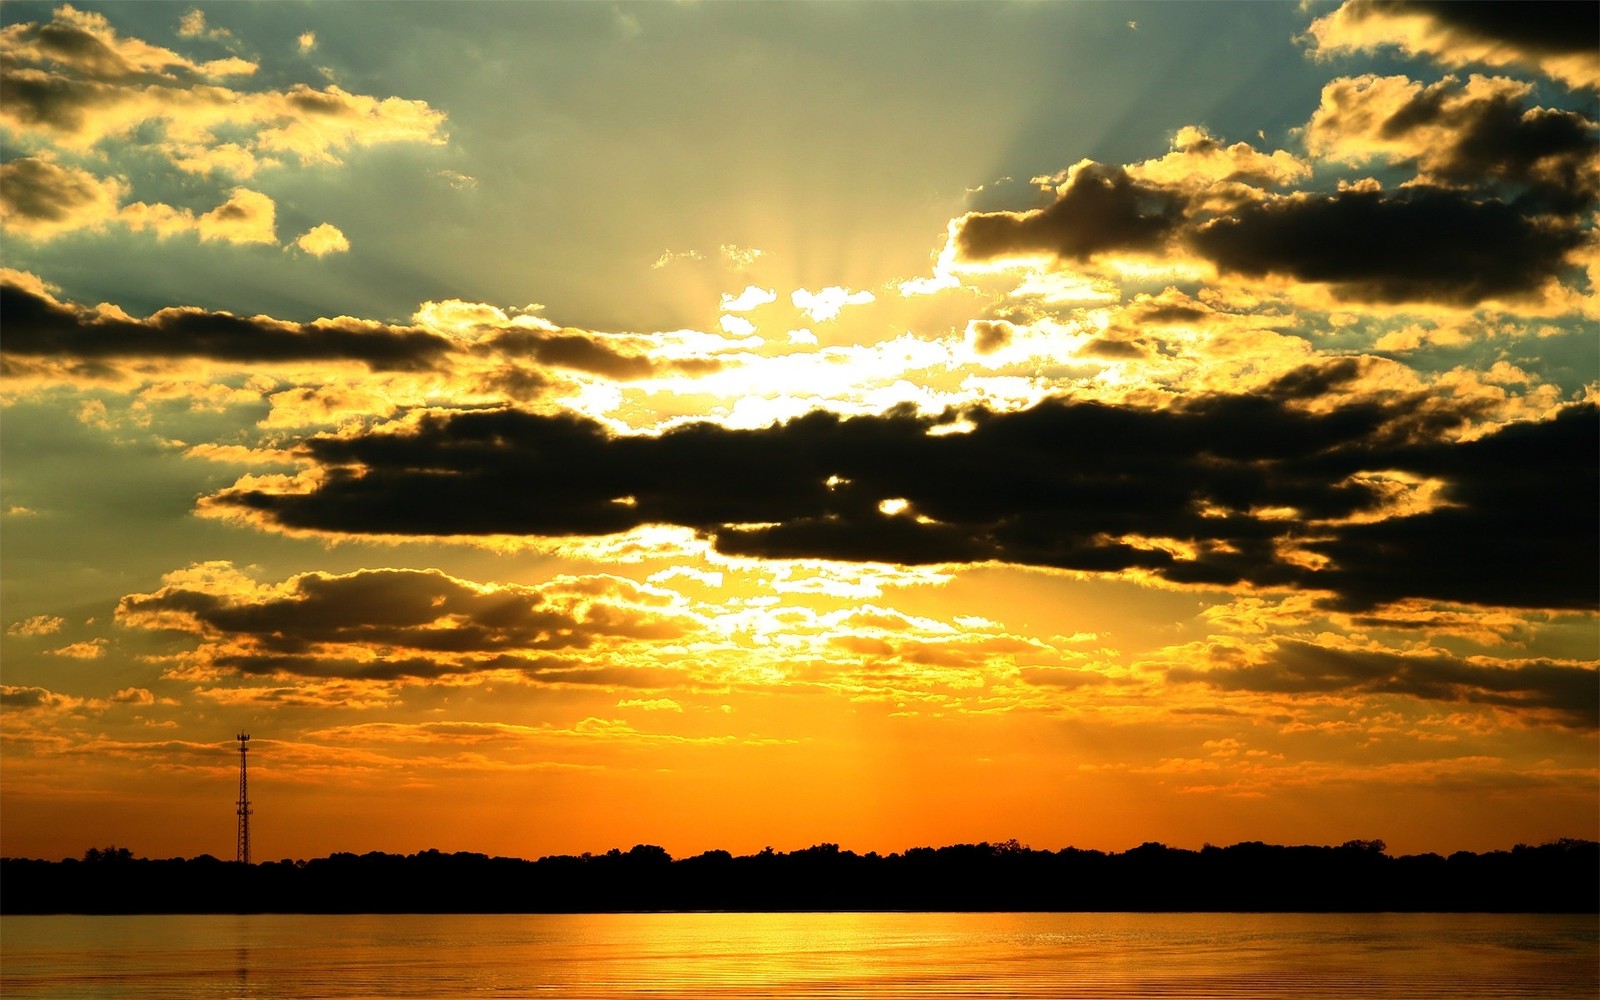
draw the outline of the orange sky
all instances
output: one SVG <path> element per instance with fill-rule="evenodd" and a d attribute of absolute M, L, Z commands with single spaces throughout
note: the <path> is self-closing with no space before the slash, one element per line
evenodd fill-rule
<path fill-rule="evenodd" d="M 255 859 L 436 848 L 533 857 L 656 843 L 675 855 L 834 843 L 859 852 L 1013 838 L 1040 849 L 1383 839 L 1396 852 L 1482 850 L 1599 834 L 1596 413 L 1600 174 L 1592 5 L 1500 26 L 1492 14 L 1355 0 L 1315 4 L 386 5 L 334 6 L 8 3 L 0 12 L 1 208 L 0 464 L 0 852 L 53 859 L 116 843 L 145 856 L 233 855 L 238 732 L 250 732 Z"/>

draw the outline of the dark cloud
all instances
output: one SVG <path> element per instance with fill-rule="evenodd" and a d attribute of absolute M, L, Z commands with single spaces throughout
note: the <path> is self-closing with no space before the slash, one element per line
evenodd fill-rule
<path fill-rule="evenodd" d="M 1149 353 L 1137 343 L 1127 340 L 1101 337 L 1091 340 L 1082 345 L 1075 353 L 1079 356 L 1113 359 L 1136 359 L 1146 357 Z"/>
<path fill-rule="evenodd" d="M 1594 668 L 1547 660 L 1536 660 L 1513 664 L 1484 663 L 1440 653 L 1409 655 L 1380 650 L 1336 649 L 1296 640 L 1278 639 L 1264 663 L 1207 669 L 1177 668 L 1167 672 L 1172 681 L 1204 683 L 1221 689 L 1294 694 L 1354 692 L 1406 695 L 1427 700 L 1489 704 L 1508 708 L 1551 710 L 1564 718 L 1569 725 L 1593 728 L 1600 724 L 1600 674 Z"/>
<path fill-rule="evenodd" d="M 1332 285 L 1347 298 L 1382 302 L 1435 301 L 1468 306 L 1489 298 L 1528 296 L 1563 267 L 1566 255 L 1583 241 L 1577 228 L 1534 218 L 1499 200 L 1480 201 L 1458 191 L 1420 187 L 1392 196 L 1379 191 L 1349 190 L 1326 196 L 1300 195 L 1246 206 L 1200 225 L 1191 238 L 1195 248 L 1223 269 L 1254 277 L 1275 274 Z"/>
<path fill-rule="evenodd" d="M 974 350 L 981 355 L 991 354 L 1007 345 L 1013 339 L 1014 329 L 1011 324 L 1003 321 L 978 320 L 970 323 L 968 329 Z"/>
<path fill-rule="evenodd" d="M 242 676 L 286 677 L 291 676 L 324 679 L 387 681 L 423 680 L 471 673 L 478 669 L 474 664 L 436 659 L 423 656 L 364 658 L 343 656 L 281 655 L 254 653 L 216 656 L 210 661 L 213 666 L 236 672 Z"/>
<path fill-rule="evenodd" d="M 1533 55 L 1591 54 L 1600 43 L 1600 6 L 1590 0 L 1521 0 L 1515 3 L 1474 0 L 1355 0 L 1351 8 L 1378 13 L 1405 13 L 1425 10 L 1438 22 L 1486 42 L 1505 42 Z"/>
<path fill-rule="evenodd" d="M 590 686 L 654 691 L 683 685 L 684 673 L 667 668 L 587 665 L 559 656 L 529 656 L 507 655 L 445 658 L 435 655 L 360 657 L 309 654 L 295 655 L 254 652 L 213 656 L 210 665 L 248 677 L 296 677 L 332 680 L 404 681 L 466 676 L 494 671 L 514 671 L 532 682 L 546 686 Z"/>
<path fill-rule="evenodd" d="M 537 399 L 546 393 L 553 384 L 551 379 L 541 371 L 512 363 L 497 366 L 494 371 L 480 378 L 475 387 L 479 392 L 486 391 L 498 393 L 513 401 L 528 402 Z"/>
<path fill-rule="evenodd" d="M 120 79 L 135 77 L 162 78 L 145 72 L 130 62 L 98 35 L 60 16 L 59 11 L 56 20 L 47 24 L 23 24 L 13 29 L 11 42 L 14 48 L 29 44 L 41 56 L 51 61 L 69 65 L 85 76 L 100 79 Z"/>
<path fill-rule="evenodd" d="M 1593 607 L 1600 592 L 1600 439 L 1594 405 L 1569 408 L 1549 423 L 1512 425 L 1483 438 L 1449 447 L 1418 448 L 1395 456 L 1451 483 L 1448 506 L 1417 517 L 1346 526 L 1331 538 L 1310 543 L 1308 547 L 1332 559 L 1354 607 L 1414 595 L 1443 596 L 1466 603 L 1556 607 Z"/>
<path fill-rule="evenodd" d="M 1181 222 L 1185 201 L 1182 195 L 1168 188 L 1135 180 L 1123 168 L 1087 162 L 1073 168 L 1054 202 L 1046 208 L 1028 212 L 970 213 L 961 218 L 955 237 L 960 255 L 968 259 L 986 259 L 1009 255 L 1043 252 L 1080 260 L 1109 250 L 1151 250 L 1159 248 Z"/>
<path fill-rule="evenodd" d="M 1124 169 L 1087 162 L 1072 169 L 1051 206 L 1028 212 L 969 213 L 957 221 L 954 240 L 959 254 L 970 261 L 1037 252 L 1082 261 L 1107 250 L 1154 250 L 1181 240 L 1226 271 L 1257 278 L 1273 274 L 1330 285 L 1344 299 L 1391 303 L 1428 301 L 1471 306 L 1488 299 L 1530 297 L 1567 267 L 1569 254 L 1584 241 L 1578 218 L 1599 196 L 1594 165 L 1600 142 L 1595 124 L 1576 112 L 1524 107 L 1520 88 L 1509 88 L 1474 99 L 1461 98 L 1459 84 L 1450 81 L 1422 90 L 1375 129 L 1389 142 L 1428 127 L 1430 142 L 1417 144 L 1424 170 L 1419 181 L 1395 192 L 1357 188 L 1326 194 L 1303 193 L 1246 202 L 1212 217 L 1200 196 L 1133 178 Z M 1344 96 L 1357 105 L 1320 112 L 1315 132 L 1335 139 L 1347 130 L 1371 128 L 1370 110 L 1359 105 L 1359 87 Z M 1189 322 L 1205 315 L 1187 304 L 1151 304 L 1149 322 Z M 1452 138 L 1442 147 L 1433 137 L 1442 129 Z"/>
<path fill-rule="evenodd" d="M 1594 159 L 1600 152 L 1600 133 L 1594 123 L 1575 111 L 1526 106 L 1518 91 L 1502 90 L 1472 100 L 1463 96 L 1461 84 L 1451 79 L 1426 87 L 1381 123 L 1380 137 L 1391 142 L 1426 128 L 1429 145 L 1422 153 L 1428 180 L 1453 186 L 1496 185 L 1534 209 L 1560 213 L 1578 212 L 1596 200 Z M 1316 125 L 1337 131 L 1342 125 L 1336 113 Z M 1437 128 L 1446 129 L 1452 141 L 1440 147 Z"/>
<path fill-rule="evenodd" d="M 135 39 L 120 37 L 103 15 L 74 9 L 70 4 L 57 7 L 49 23 L 28 22 L 8 26 L 3 42 L 8 64 L 28 63 L 37 66 L 50 66 L 88 80 L 130 86 L 157 86 L 174 83 L 203 84 L 212 80 L 217 64 L 199 64 L 170 50 Z M 227 67 L 234 72 L 251 65 L 245 62 L 242 67 Z"/>
<path fill-rule="evenodd" d="M 1537 72 L 1581 93 L 1600 87 L 1600 9 L 1590 0 L 1565 3 L 1528 0 L 1521 2 L 1460 2 L 1456 0 L 1348 0 L 1332 13 L 1313 22 L 1309 35 L 1323 51 L 1371 50 L 1380 46 L 1395 46 L 1410 55 L 1427 55 L 1450 67 L 1484 65 L 1497 68 L 1512 66 Z"/>
<path fill-rule="evenodd" d="M 0 705 L 13 710 L 23 710 L 42 707 L 52 702 L 57 696 L 46 688 L 4 685 L 0 687 Z"/>
<path fill-rule="evenodd" d="M 344 95 L 334 93 L 317 91 L 304 84 L 295 84 L 286 93 L 286 99 L 292 105 L 308 114 L 335 118 L 355 116 L 356 112 Z"/>
<path fill-rule="evenodd" d="M 654 366 L 649 358 L 618 352 L 582 335 L 560 334 L 525 341 L 531 355 L 543 364 L 588 371 L 621 380 L 644 378 L 654 374 Z"/>
<path fill-rule="evenodd" d="M 247 640 L 257 650 L 291 656 L 349 644 L 432 653 L 458 653 L 586 648 L 600 637 L 659 639 L 681 635 L 681 626 L 671 619 L 591 594 L 510 586 L 484 590 L 436 571 L 382 569 L 337 576 L 315 573 L 294 577 L 283 596 L 242 595 L 171 585 L 152 595 L 128 595 L 118 604 L 118 619 L 138 624 L 170 622 L 175 614 L 193 630 Z M 632 593 L 636 588 L 621 581 L 609 581 L 613 589 Z"/>
<path fill-rule="evenodd" d="M 525 356 L 543 365 L 589 372 L 619 381 L 647 378 L 665 371 L 683 371 L 694 374 L 707 374 L 721 369 L 721 362 L 714 359 L 689 359 L 674 361 L 658 361 L 641 353 L 625 350 L 587 332 L 567 329 L 558 332 L 522 329 L 512 329 L 499 332 L 486 339 L 482 351 L 513 359 Z"/>
<path fill-rule="evenodd" d="M 211 666 L 249 676 L 294 676 L 331 679 L 400 680 L 513 670 L 542 683 L 658 687 L 661 677 L 622 666 L 590 664 L 572 657 L 609 640 L 653 641 L 683 636 L 684 622 L 661 609 L 662 598 L 610 577 L 559 580 L 541 587 L 479 587 L 434 570 L 380 569 L 339 576 L 317 573 L 299 575 L 280 588 L 243 591 L 176 584 L 152 594 L 127 594 L 118 605 L 117 618 L 126 626 L 187 630 L 217 643 L 205 651 Z"/>
<path fill-rule="evenodd" d="M 1198 305 L 1154 301 L 1139 304 L 1130 310 L 1130 318 L 1137 323 L 1159 325 L 1193 323 L 1203 321 L 1211 315 L 1211 311 Z"/>
<path fill-rule="evenodd" d="M 452 658 L 424 655 L 361 657 L 334 655 L 291 655 L 256 652 L 214 656 L 210 665 L 248 677 L 295 677 L 325 680 L 406 681 L 468 676 L 493 671 L 513 671 L 542 686 L 590 686 L 644 690 L 660 690 L 683 685 L 684 673 L 667 668 L 584 665 L 560 656 L 528 656 L 506 655 Z"/>
<path fill-rule="evenodd" d="M 506 410 L 428 414 L 408 429 L 306 440 L 302 449 L 325 473 L 311 492 L 288 494 L 241 486 L 205 499 L 208 506 L 250 510 L 281 528 L 348 534 L 443 535 L 601 535 L 653 523 L 692 527 L 724 553 L 767 558 L 821 558 L 913 564 L 992 561 L 1105 573 L 1138 568 L 1179 583 L 1283 585 L 1328 589 L 1351 608 L 1410 595 L 1497 605 L 1588 608 L 1595 604 L 1599 441 L 1593 405 L 1572 407 L 1550 422 L 1516 425 L 1467 444 L 1440 438 L 1466 419 L 1430 397 L 1347 403 L 1325 412 L 1308 412 L 1293 401 L 1354 376 L 1359 366 L 1348 360 L 1332 371 L 1296 373 L 1264 394 L 1202 397 L 1160 411 L 1053 399 L 1021 412 L 966 411 L 970 433 L 932 433 L 958 413 L 932 419 L 902 408 L 879 416 L 843 417 L 822 411 L 755 431 L 692 423 L 656 436 L 616 436 L 587 418 Z M 1444 480 L 1447 506 L 1403 518 L 1356 523 L 1381 514 L 1385 491 L 1356 473 L 1395 472 Z M 1330 557 L 1331 565 L 1315 571 L 1280 554 L 1291 543 Z M 1255 512 L 1297 511 L 1291 521 Z"/>
<path fill-rule="evenodd" d="M 106 199 L 107 188 L 87 173 L 65 169 L 53 163 L 33 157 L 25 157 L 0 165 L 0 213 L 15 223 L 20 219 L 25 229 L 30 223 L 66 224 L 82 211 L 91 210 Z"/>
<path fill-rule="evenodd" d="M 1543 108 L 1521 109 L 1498 101 L 1464 131 L 1444 177 L 1469 181 L 1473 176 L 1488 175 L 1525 188 L 1534 208 L 1557 213 L 1574 213 L 1590 207 L 1597 200 L 1594 160 L 1600 153 L 1600 134 L 1594 122 L 1572 111 Z"/>
<path fill-rule="evenodd" d="M 4 336 L 0 340 L 0 352 L 9 357 L 34 357 L 71 360 L 89 359 L 204 358 L 230 363 L 328 361 L 356 361 L 376 370 L 414 370 L 429 368 L 453 348 L 449 340 L 428 331 L 332 319 L 297 325 L 262 317 L 247 318 L 190 308 L 168 308 L 142 320 L 103 315 L 51 299 L 11 283 L 0 283 L 0 313 L 4 318 Z"/>
<path fill-rule="evenodd" d="M 1360 358 L 1346 357 L 1301 366 L 1282 375 L 1273 384 L 1273 397 L 1285 401 L 1297 401 L 1312 400 L 1353 383 L 1363 373 L 1363 362 Z"/>
<path fill-rule="evenodd" d="M 9 281 L 0 280 L 0 309 L 6 326 L 0 349 L 8 374 L 25 375 L 32 369 L 26 358 L 66 365 L 85 377 L 115 375 L 111 360 L 200 358 L 233 363 L 355 361 L 375 370 L 419 370 L 440 368 L 459 347 L 447 338 L 425 329 L 339 319 L 297 324 L 262 316 L 248 318 L 184 307 L 164 309 L 143 320 L 98 312 L 58 301 Z M 522 358 L 541 366 L 585 371 L 620 381 L 647 377 L 671 370 L 700 375 L 720 369 L 717 359 L 658 360 L 611 345 L 602 337 L 578 331 L 545 332 L 514 329 L 494 332 L 469 349 L 501 364 L 480 379 L 483 387 L 501 390 L 516 398 L 536 398 L 552 384 L 546 373 L 518 364 Z M 53 203 L 41 201 L 33 210 L 46 213 Z"/>
<path fill-rule="evenodd" d="M 18 71 L 8 68 L 0 71 L 0 88 L 6 96 L 0 118 L 10 120 L 24 127 L 41 127 L 64 133 L 74 133 L 82 127 L 87 110 L 115 99 L 111 88 L 32 71 Z"/>

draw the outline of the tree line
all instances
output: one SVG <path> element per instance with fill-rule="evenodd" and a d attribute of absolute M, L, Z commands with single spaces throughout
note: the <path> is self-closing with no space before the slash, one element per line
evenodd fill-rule
<path fill-rule="evenodd" d="M 147 859 L 121 847 L 91 848 L 82 858 L 57 861 L 0 857 L 0 913 L 102 913 L 599 912 L 673 910 L 773 911 L 846 910 L 1071 911 L 1405 911 L 1600 912 L 1600 843 L 1565 839 L 1486 853 L 1389 855 L 1382 841 L 1351 841 L 1338 846 L 1281 846 L 1252 842 L 1189 851 L 1150 842 L 1120 853 L 1073 849 L 1035 850 L 1012 841 L 860 854 L 826 843 L 786 853 L 768 849 L 744 857 L 717 850 L 675 860 L 658 845 L 528 860 L 464 852 L 333 854 L 323 858 L 242 864 L 212 857 Z"/>

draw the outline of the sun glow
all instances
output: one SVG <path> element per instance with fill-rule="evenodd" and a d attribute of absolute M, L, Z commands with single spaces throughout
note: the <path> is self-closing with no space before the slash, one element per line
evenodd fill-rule
<path fill-rule="evenodd" d="M 245 5 L 169 14 L 133 5 L 7 7 L 5 126 L 17 141 L 3 172 L 0 580 L 0 836 L 9 855 L 76 856 L 106 832 L 150 855 L 217 853 L 212 821 L 233 777 L 219 739 L 254 732 L 262 842 L 274 857 L 429 847 L 523 855 L 661 843 L 674 853 L 836 843 L 861 851 L 1016 839 L 1054 848 L 1385 838 L 1399 849 L 1444 852 L 1597 835 L 1595 341 L 1599 185 L 1594 107 L 1566 85 L 1600 63 L 1590 51 L 1549 56 L 1569 7 L 1529 5 L 1512 33 L 1490 12 L 1348 1 L 1318 12 L 1277 4 L 1231 19 L 1202 4 L 1149 5 L 1135 33 L 1109 4 L 953 5 L 933 17 L 905 5 L 482 5 L 457 18 L 414 4 L 308 6 L 274 36 Z M 394 44 L 354 47 L 380 11 Z M 987 72 L 996 52 L 1032 74 Z M 1275 81 L 1241 103 L 1240 80 Z"/>

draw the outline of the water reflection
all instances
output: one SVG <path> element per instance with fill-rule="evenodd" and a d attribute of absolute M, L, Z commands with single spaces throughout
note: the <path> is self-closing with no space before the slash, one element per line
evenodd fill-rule
<path fill-rule="evenodd" d="M 1326 998 L 1594 997 L 1600 990 L 1595 917 L 1472 915 L 1048 914 L 699 914 L 450 916 L 0 917 L 0 991 L 6 998 L 375 997 L 737 998 L 1199 997 Z"/>

